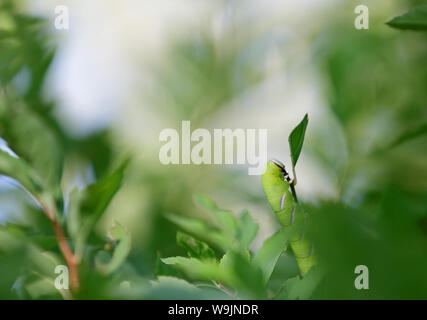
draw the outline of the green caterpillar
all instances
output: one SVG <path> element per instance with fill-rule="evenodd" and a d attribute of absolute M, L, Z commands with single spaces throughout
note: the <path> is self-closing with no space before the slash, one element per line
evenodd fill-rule
<path fill-rule="evenodd" d="M 313 253 L 312 243 L 304 236 L 304 230 L 298 230 L 305 222 L 305 215 L 301 208 L 297 203 L 295 194 L 290 191 L 291 181 L 282 162 L 275 160 L 270 160 L 267 164 L 266 170 L 262 176 L 262 185 L 267 198 L 280 223 L 285 230 L 295 226 L 296 233 L 291 236 L 289 241 L 296 258 L 300 271 L 303 276 L 316 264 L 316 259 Z"/>

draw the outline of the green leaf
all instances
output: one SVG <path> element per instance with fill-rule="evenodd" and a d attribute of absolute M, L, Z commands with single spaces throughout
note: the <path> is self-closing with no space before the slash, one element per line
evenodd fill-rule
<path fill-rule="evenodd" d="M 12 225 L 4 227 L 0 225 L 0 272 L 2 276 L 0 278 L 0 298 L 10 298 L 11 294 L 12 285 L 15 281 L 22 273 L 27 274 L 36 274 L 41 277 L 47 278 L 53 281 L 55 276 L 54 271 L 56 266 L 64 263 L 54 254 L 43 250 L 31 243 L 26 234 L 19 229 Z"/>
<path fill-rule="evenodd" d="M 299 157 L 303 144 L 306 130 L 308 123 L 308 116 L 306 113 L 303 119 L 294 129 L 289 136 L 289 141 L 291 156 L 293 167 L 295 167 Z"/>
<path fill-rule="evenodd" d="M 232 270 L 234 263 L 234 256 L 237 254 L 241 255 L 247 262 L 250 262 L 251 256 L 250 257 L 250 253 L 248 250 L 244 252 L 243 255 L 240 253 L 236 253 L 232 251 L 227 251 L 223 256 L 220 261 L 220 264 L 221 268 Z"/>
<path fill-rule="evenodd" d="M 25 161 L 30 169 L 37 174 L 44 189 L 50 191 L 52 195 L 56 195 L 62 174 L 62 169 L 64 153 L 64 148 L 59 141 L 56 132 L 47 124 L 46 115 L 38 114 L 27 105 L 19 101 L 12 99 L 8 99 L 2 106 L 0 103 L 0 136 L 6 140 L 10 147 L 21 159 Z M 8 105 L 13 103 L 13 109 Z"/>
<path fill-rule="evenodd" d="M 231 241 L 223 234 L 216 229 L 209 226 L 201 220 L 193 218 L 181 216 L 179 215 L 169 214 L 165 216 L 169 220 L 174 223 L 187 232 L 191 233 L 204 240 L 226 251 L 231 245 Z"/>
<path fill-rule="evenodd" d="M 31 171 L 27 164 L 24 160 L 14 157 L 2 150 L 0 150 L 0 174 L 8 176 L 15 179 L 22 184 L 23 187 L 33 194 L 37 194 L 41 191 L 41 187 L 35 180 L 32 176 Z"/>
<path fill-rule="evenodd" d="M 421 6 L 402 15 L 394 18 L 390 21 L 386 23 L 393 28 L 403 29 L 416 30 L 427 30 L 427 6 Z"/>
<path fill-rule="evenodd" d="M 187 290 L 194 293 L 195 294 L 199 293 L 200 290 L 197 287 L 190 283 L 184 280 L 175 277 L 167 276 L 159 276 L 156 281 L 152 281 L 151 283 L 153 287 L 165 286 L 169 287 L 173 287 L 183 289 L 187 292 Z"/>
<path fill-rule="evenodd" d="M 236 290 L 241 297 L 250 299 L 265 298 L 266 294 L 265 288 L 260 270 L 252 265 L 247 257 L 235 252 L 229 251 L 223 257 L 220 263 L 211 260 L 203 261 L 195 258 L 173 257 L 162 259 L 164 263 L 176 266 L 180 270 L 188 277 L 194 280 L 209 281 L 214 281 L 226 286 L 230 290 Z"/>
<path fill-rule="evenodd" d="M 216 288 L 213 288 L 205 286 L 197 286 L 190 283 L 184 280 L 175 277 L 167 276 L 160 276 L 157 280 L 151 282 L 152 288 L 147 294 L 146 299 L 177 300 L 200 300 L 198 299 L 205 300 L 220 299 L 222 300 L 230 298 Z"/>
<path fill-rule="evenodd" d="M 216 204 L 210 199 L 204 196 L 199 194 L 195 194 L 194 199 L 195 203 L 199 205 L 208 211 L 217 223 L 219 227 L 225 234 L 231 238 L 235 238 L 237 233 L 237 222 L 235 216 L 229 211 L 218 208 Z"/>
<path fill-rule="evenodd" d="M 232 251 L 227 251 L 222 257 L 219 263 L 220 263 L 220 266 L 225 269 L 229 268 L 230 270 L 232 267 Z"/>
<path fill-rule="evenodd" d="M 69 199 L 66 214 L 66 224 L 68 233 L 73 240 L 76 240 L 78 236 L 81 223 L 80 218 L 81 220 L 80 214 L 79 216 L 80 205 L 82 194 L 76 187 L 69 193 Z"/>
<path fill-rule="evenodd" d="M 314 267 L 302 278 L 299 276 L 286 280 L 282 289 L 279 293 L 274 299 L 288 299 L 293 300 L 297 299 L 304 300 L 309 299 L 312 295 L 314 291 L 321 281 L 324 274 L 322 270 L 318 267 Z"/>
<path fill-rule="evenodd" d="M 102 179 L 104 176 L 109 174 L 108 170 L 112 160 L 113 160 L 113 148 L 110 141 L 110 131 L 106 130 L 104 131 L 95 133 L 78 140 L 72 140 L 72 148 L 81 156 L 88 159 L 92 166 L 97 179 Z"/>
<path fill-rule="evenodd" d="M 237 233 L 237 237 L 239 241 L 243 248 L 244 249 L 248 248 L 250 244 L 251 244 L 258 232 L 259 227 L 257 223 L 254 222 L 250 214 L 246 211 L 240 216 Z"/>
<path fill-rule="evenodd" d="M 278 260 L 282 253 L 287 250 L 288 241 L 292 232 L 291 230 L 280 230 L 274 234 L 269 238 L 265 240 L 262 246 L 256 254 L 253 259 L 253 263 L 261 269 L 265 284 L 269 280 L 271 275 Z"/>
<path fill-rule="evenodd" d="M 216 281 L 229 281 L 229 275 L 221 268 L 217 261 L 209 260 L 204 261 L 194 258 L 190 258 L 182 257 L 174 257 L 164 258 L 160 260 L 166 264 L 175 266 L 189 277 L 195 280 Z"/>
<path fill-rule="evenodd" d="M 38 278 L 30 282 L 24 284 L 26 291 L 31 298 L 32 299 L 40 299 L 52 297 L 56 299 L 61 299 L 60 291 L 56 288 L 54 284 L 54 280 L 50 279 L 46 277 L 38 277 Z"/>
<path fill-rule="evenodd" d="M 258 231 L 258 226 L 253 220 L 247 211 L 244 211 L 238 219 L 232 212 L 218 208 L 214 202 L 205 196 L 196 194 L 194 198 L 195 203 L 208 211 L 216 223 L 217 226 L 220 230 L 210 227 L 203 222 L 197 219 L 173 215 L 169 215 L 167 218 L 178 225 L 186 231 L 193 234 L 202 239 L 212 243 L 219 247 L 225 251 L 231 249 L 235 251 L 240 251 L 243 255 L 248 249 L 248 247 L 252 242 Z"/>
<path fill-rule="evenodd" d="M 224 284 L 230 286 L 230 288 L 235 289 L 240 297 L 244 299 L 264 299 L 266 296 L 266 291 L 261 270 L 256 266 L 250 262 L 247 255 L 242 255 L 242 254 L 230 251 L 225 255 L 221 261 L 221 269 L 226 272 L 227 277 L 224 281 Z"/>
<path fill-rule="evenodd" d="M 12 223 L 6 222 L 5 226 L 0 226 L 0 230 L 5 227 L 9 234 L 13 234 L 18 237 L 27 242 L 27 244 L 31 244 L 37 247 L 41 250 L 45 251 L 50 250 L 57 247 L 57 239 L 51 230 L 46 233 L 39 229 L 34 225 L 29 226 L 16 224 Z M 32 224 L 37 223 L 37 220 L 30 220 Z M 29 211 L 35 215 L 40 212 L 33 212 Z M 44 214 L 41 218 L 45 219 Z M 34 211 L 36 209 L 32 208 Z"/>
<path fill-rule="evenodd" d="M 186 234 L 181 232 L 177 232 L 177 244 L 184 248 L 187 252 L 190 257 L 197 258 L 203 260 L 216 260 L 216 256 L 214 251 L 205 243 L 194 238 Z"/>
<path fill-rule="evenodd" d="M 34 99 L 39 95 L 41 95 L 43 83 L 48 71 L 54 59 L 55 55 L 55 51 L 46 50 L 43 56 L 40 56 L 38 64 L 34 64 L 31 69 L 32 76 L 31 79 L 31 85 L 26 94 L 27 98 Z"/>
<path fill-rule="evenodd" d="M 81 203 L 81 210 L 82 216 L 88 216 L 92 217 L 94 221 L 97 221 L 102 215 L 108 206 L 114 196 L 121 186 L 122 181 L 124 176 L 124 172 L 128 164 L 128 160 L 126 160 L 115 170 L 109 175 L 97 182 L 93 184 L 88 186 L 84 193 L 84 197 Z"/>
<path fill-rule="evenodd" d="M 174 265 L 168 265 L 162 262 L 161 259 L 162 259 L 159 252 L 157 252 L 156 255 L 156 260 L 155 265 L 154 274 L 156 277 L 165 276 L 179 277 L 183 275 L 177 269 L 172 266 Z"/>
<path fill-rule="evenodd" d="M 79 213 L 79 217 L 73 217 L 71 223 L 79 223 L 81 220 L 81 226 L 77 228 L 78 232 L 76 243 L 76 252 L 78 255 L 83 254 L 86 243 L 93 230 L 94 225 L 97 223 L 104 213 L 114 196 L 120 188 L 124 176 L 124 172 L 130 160 L 126 159 L 121 165 L 109 175 L 103 178 L 99 181 L 87 187 L 81 195 L 72 197 L 74 200 L 78 201 Z M 70 226 L 71 230 L 76 230 L 74 226 Z"/>
<path fill-rule="evenodd" d="M 411 140 L 427 134 L 427 123 L 425 123 L 418 126 L 409 128 L 399 136 L 390 144 L 389 148 L 393 148 L 399 145 Z"/>
<path fill-rule="evenodd" d="M 115 220 L 112 228 L 109 233 L 110 239 L 118 242 L 114 249 L 111 259 L 107 264 L 97 263 L 98 268 L 103 274 L 107 275 L 112 273 L 120 267 L 126 259 L 130 251 L 131 247 L 131 238 L 129 233 L 125 230 L 123 226 L 116 221 Z"/>

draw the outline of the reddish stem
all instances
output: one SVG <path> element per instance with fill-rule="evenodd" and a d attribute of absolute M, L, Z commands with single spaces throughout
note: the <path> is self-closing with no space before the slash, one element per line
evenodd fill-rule
<path fill-rule="evenodd" d="M 56 218 L 56 214 L 48 209 L 40 200 L 41 199 L 35 198 L 41 207 L 46 216 L 49 220 L 51 224 L 55 234 L 61 252 L 65 260 L 68 267 L 69 273 L 70 285 L 72 290 L 74 291 L 78 290 L 79 286 L 78 264 L 78 260 L 75 255 L 72 251 L 70 246 L 68 243 L 65 235 L 60 224 L 58 222 Z"/>
<path fill-rule="evenodd" d="M 59 223 L 55 220 L 49 219 L 57 239 L 59 247 L 66 262 L 68 266 L 69 271 L 70 285 L 73 291 L 77 290 L 79 286 L 78 263 L 76 258 L 69 245 L 67 241 L 64 233 Z"/>

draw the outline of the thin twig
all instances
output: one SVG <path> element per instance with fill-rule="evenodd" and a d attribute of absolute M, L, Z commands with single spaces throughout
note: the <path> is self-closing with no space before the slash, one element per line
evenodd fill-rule
<path fill-rule="evenodd" d="M 291 182 L 290 186 L 292 194 L 296 203 L 298 203 L 298 201 L 296 193 L 294 179 L 294 181 Z"/>
<path fill-rule="evenodd" d="M 55 220 L 50 220 L 53 229 L 57 239 L 60 249 L 69 268 L 70 284 L 71 287 L 74 291 L 78 289 L 79 285 L 78 265 L 77 260 L 69 245 L 67 241 L 64 233 L 59 223 Z"/>
<path fill-rule="evenodd" d="M 38 198 L 37 201 L 42 209 L 42 210 L 50 222 L 56 237 L 61 252 L 63 256 L 68 267 L 69 272 L 70 284 L 72 290 L 77 291 L 79 287 L 78 262 L 78 260 L 75 255 L 72 251 L 70 246 L 67 240 L 64 232 L 60 224 L 58 223 L 55 212 L 53 212 L 46 207 Z"/>
<path fill-rule="evenodd" d="M 296 182 L 297 182 L 295 169 L 293 165 L 292 169 L 293 173 L 293 179 L 290 178 L 289 175 L 284 167 L 282 169 L 283 175 L 285 180 L 289 183 L 291 190 L 291 192 L 296 203 L 298 203 L 298 201 L 295 188 Z"/>
<path fill-rule="evenodd" d="M 292 166 L 293 176 L 293 181 L 294 187 L 297 183 L 297 178 L 295 168 L 296 167 Z"/>
<path fill-rule="evenodd" d="M 226 286 L 219 282 L 213 281 L 214 284 L 221 290 L 227 294 L 235 299 L 237 298 L 236 295 L 233 294 Z"/>

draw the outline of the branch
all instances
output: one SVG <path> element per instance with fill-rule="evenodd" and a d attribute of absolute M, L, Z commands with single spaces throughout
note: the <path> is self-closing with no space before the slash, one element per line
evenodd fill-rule
<path fill-rule="evenodd" d="M 50 211 L 38 198 L 37 201 L 50 222 L 52 226 L 54 232 L 61 252 L 65 260 L 68 267 L 69 272 L 70 284 L 72 290 L 77 291 L 79 287 L 78 262 L 78 260 L 75 255 L 72 251 L 61 226 L 57 221 L 55 212 Z"/>
<path fill-rule="evenodd" d="M 293 196 L 296 203 L 298 203 L 297 195 L 296 193 L 294 180 L 293 180 L 290 185 L 291 191 Z"/>
<path fill-rule="evenodd" d="M 64 233 L 59 223 L 55 220 L 50 220 L 53 229 L 57 239 L 60 249 L 69 269 L 70 283 L 72 290 L 76 291 L 79 286 L 78 263 L 76 257 L 72 251 L 67 241 Z"/>

